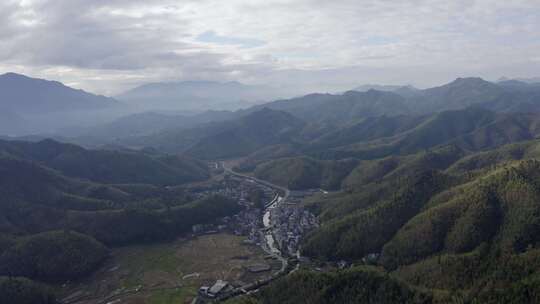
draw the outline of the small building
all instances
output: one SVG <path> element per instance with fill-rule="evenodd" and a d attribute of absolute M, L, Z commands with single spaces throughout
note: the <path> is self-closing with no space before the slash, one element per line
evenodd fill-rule
<path fill-rule="evenodd" d="M 215 284 L 208 290 L 207 295 L 212 298 L 214 298 L 220 294 L 228 285 L 228 282 L 221 280 L 217 280 Z"/>
<path fill-rule="evenodd" d="M 201 232 L 204 231 L 205 226 L 201 224 L 197 224 L 192 226 L 192 232 L 196 234 Z"/>
<path fill-rule="evenodd" d="M 381 254 L 375 253 L 371 253 L 362 258 L 362 261 L 366 264 L 376 264 L 380 255 Z"/>
<path fill-rule="evenodd" d="M 337 265 L 339 269 L 344 269 L 349 267 L 350 265 L 347 261 L 343 260 L 339 260 L 341 261 L 338 261 Z"/>
<path fill-rule="evenodd" d="M 258 264 L 253 264 L 246 267 L 249 272 L 254 273 L 258 273 L 267 271 L 271 270 L 271 266 L 267 264 L 263 263 L 256 263 Z"/>
<path fill-rule="evenodd" d="M 199 294 L 204 295 L 202 296 L 206 296 L 208 294 L 208 290 L 211 288 L 207 286 L 203 286 L 199 288 Z"/>

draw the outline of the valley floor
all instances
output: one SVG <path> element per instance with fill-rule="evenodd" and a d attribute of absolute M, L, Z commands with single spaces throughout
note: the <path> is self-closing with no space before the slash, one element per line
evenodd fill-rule
<path fill-rule="evenodd" d="M 233 286 L 263 278 L 280 268 L 280 263 L 273 260 L 265 260 L 266 255 L 259 246 L 251 245 L 246 245 L 241 242 L 246 238 L 224 233 L 205 235 L 192 239 L 179 239 L 175 242 L 149 245 L 131 246 L 114 249 L 111 258 L 97 271 L 90 277 L 82 281 L 69 283 L 56 287 L 63 296 L 60 303 L 67 304 L 110 304 L 115 303 L 138 304 L 190 303 L 197 294 L 198 288 L 203 285 L 211 285 L 218 279 L 230 282 Z M 257 273 L 252 273 L 247 270 L 248 266 L 267 264 L 271 266 L 270 270 Z"/>

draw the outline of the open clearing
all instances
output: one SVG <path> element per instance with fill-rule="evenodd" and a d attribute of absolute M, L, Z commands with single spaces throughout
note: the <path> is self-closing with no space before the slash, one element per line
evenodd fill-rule
<path fill-rule="evenodd" d="M 218 279 L 222 279 L 234 284 L 240 284 L 268 276 L 279 268 L 279 262 L 264 260 L 265 254 L 258 246 L 242 244 L 243 237 L 220 233 L 221 234 L 206 235 L 191 239 L 180 239 L 175 242 L 118 248 L 112 251 L 112 256 L 100 269 L 87 279 L 57 287 L 63 298 L 63 303 L 92 304 L 122 303 L 133 304 L 151 304 L 190 303 L 201 285 L 210 285 Z M 254 274 L 245 270 L 249 265 L 269 263 L 272 267 L 270 271 Z"/>

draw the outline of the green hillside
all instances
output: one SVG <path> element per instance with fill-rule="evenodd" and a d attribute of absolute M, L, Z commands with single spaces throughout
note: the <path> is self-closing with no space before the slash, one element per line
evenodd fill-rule
<path fill-rule="evenodd" d="M 537 116 L 524 114 L 498 114 L 485 110 L 473 108 L 469 108 L 464 110 L 450 111 L 435 114 L 415 127 L 404 132 L 391 136 L 363 142 L 354 143 L 313 153 L 316 157 L 336 159 L 348 157 L 354 157 L 364 159 L 375 159 L 387 156 L 407 155 L 442 145 L 452 144 L 469 151 L 479 151 L 491 149 L 510 143 L 534 139 L 539 133 Z"/>
<path fill-rule="evenodd" d="M 530 141 L 503 146 L 493 150 L 471 154 L 453 145 L 412 155 L 360 162 L 343 183 L 345 191 L 322 197 L 316 197 L 305 202 L 322 220 L 322 226 L 310 234 L 303 246 L 303 254 L 322 260 L 336 260 L 343 259 L 360 263 L 362 258 L 372 253 L 380 254 L 377 263 L 393 276 L 411 286 L 434 291 L 438 298 L 441 294 L 454 294 L 465 303 L 533 303 L 537 301 L 540 288 L 538 281 L 540 261 L 539 246 L 540 208 L 540 161 L 536 160 L 538 153 L 538 141 Z"/>
<path fill-rule="evenodd" d="M 252 153 L 246 157 L 235 167 L 235 171 L 248 172 L 254 171 L 256 167 L 260 164 L 269 160 L 298 156 L 302 154 L 295 146 L 288 144 L 277 144 L 279 145 L 274 145 L 263 148 Z"/>
<path fill-rule="evenodd" d="M 205 164 L 196 160 L 180 157 L 153 158 L 141 153 L 100 150 L 88 150 L 74 145 L 61 143 L 51 140 L 45 140 L 35 143 L 11 141 L 0 141 L 0 150 L 2 154 L 36 162 L 57 170 L 67 176 L 86 179 L 102 183 L 138 183 L 161 184 L 176 184 L 207 179 L 209 175 Z"/>
<path fill-rule="evenodd" d="M 0 276 L 21 276 L 42 281 L 57 281 L 81 278 L 94 270 L 107 256 L 107 250 L 102 243 L 111 246 L 169 240 L 189 231 L 193 225 L 213 222 L 219 218 L 237 213 L 241 208 L 236 202 L 224 197 L 212 196 L 197 200 L 190 198 L 180 187 L 167 187 L 145 184 L 102 184 L 65 176 L 61 172 L 44 166 L 40 161 L 19 159 L 9 155 L 0 157 L 0 249 Z M 180 168 L 175 158 L 162 160 Z"/>
<path fill-rule="evenodd" d="M 392 92 L 385 92 L 373 90 L 365 92 L 349 91 L 340 95 L 324 94 L 312 94 L 287 100 L 280 100 L 268 103 L 248 109 L 247 112 L 257 111 L 263 108 L 287 112 L 306 121 L 320 123 L 328 122 L 338 124 L 350 123 L 368 117 L 374 117 L 386 115 L 393 116 L 404 114 L 408 114 L 410 110 L 404 98 Z"/>
<path fill-rule="evenodd" d="M 264 163 L 255 168 L 254 175 L 258 178 L 287 187 L 294 190 L 314 188 L 319 188 L 331 190 L 340 189 L 342 181 L 356 165 L 357 161 L 351 159 L 347 160 L 331 161 L 322 161 L 304 157 L 296 158 L 284 158 Z"/>
<path fill-rule="evenodd" d="M 288 143 L 293 142 L 294 138 L 304 126 L 304 122 L 297 118 L 287 113 L 265 108 L 261 110 L 239 118 L 235 121 L 233 126 L 218 133 L 202 139 L 188 150 L 186 154 L 203 159 L 215 159 L 245 156 L 265 147 L 282 143 Z"/>
<path fill-rule="evenodd" d="M 355 268 L 340 272 L 319 273 L 311 271 L 299 271 L 290 276 L 283 278 L 272 284 L 255 297 L 241 299 L 229 303 L 248 304 L 258 303 L 262 304 L 295 303 L 312 303 L 316 304 L 333 303 L 375 303 L 380 304 L 401 303 L 408 304 L 433 303 L 432 296 L 428 293 L 413 289 L 398 281 L 373 269 L 367 268 Z"/>
<path fill-rule="evenodd" d="M 0 277 L 0 303 L 21 304 L 54 304 L 58 303 L 55 298 L 52 292 L 45 287 L 41 285 L 24 278 L 16 278 Z"/>
<path fill-rule="evenodd" d="M 92 238 L 78 233 L 66 231 L 41 233 L 20 239 L 0 256 L 0 275 L 21 276 L 42 280 L 55 281 L 78 278 L 94 270 L 107 257 L 108 251 L 105 246 Z"/>

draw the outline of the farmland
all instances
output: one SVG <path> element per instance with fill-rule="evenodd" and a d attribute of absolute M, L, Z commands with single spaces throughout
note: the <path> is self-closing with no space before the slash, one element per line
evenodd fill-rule
<path fill-rule="evenodd" d="M 85 304 L 117 303 L 140 304 L 189 303 L 197 293 L 198 288 L 203 285 L 211 285 L 218 279 L 226 280 L 234 285 L 252 281 L 269 275 L 273 271 L 280 268 L 278 262 L 264 260 L 265 254 L 258 246 L 242 244 L 244 238 L 224 233 L 200 236 L 192 239 L 179 239 L 173 242 L 149 245 L 131 246 L 116 249 L 112 251 L 112 256 L 99 270 L 90 277 L 82 281 L 67 283 L 56 287 L 63 296 L 62 303 Z M 255 274 L 249 272 L 246 268 L 251 265 L 262 264 L 267 263 L 273 266 L 271 270 Z"/>

